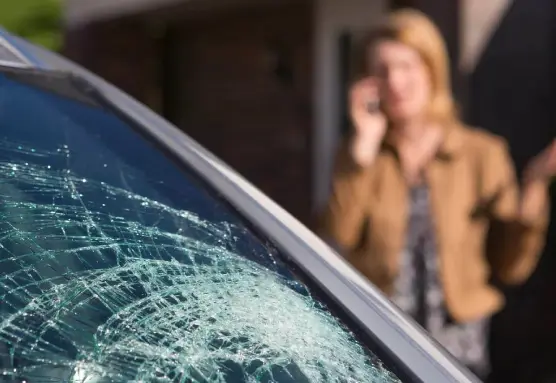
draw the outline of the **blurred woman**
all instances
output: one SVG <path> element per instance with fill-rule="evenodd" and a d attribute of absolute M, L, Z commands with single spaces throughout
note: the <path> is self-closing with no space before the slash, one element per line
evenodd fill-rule
<path fill-rule="evenodd" d="M 543 245 L 548 218 L 547 191 L 550 178 L 556 174 L 556 140 L 529 163 L 522 183 L 518 183 L 506 144 L 500 137 L 463 125 L 458 118 L 450 89 L 448 62 L 445 46 L 439 31 L 423 14 L 412 10 L 402 10 L 391 14 L 386 23 L 369 35 L 364 44 L 364 76 L 351 88 L 350 107 L 354 133 L 338 153 L 331 197 L 321 221 L 322 234 L 335 242 L 351 263 L 389 296 L 403 310 L 410 314 L 444 346 L 479 376 L 485 377 L 489 369 L 486 341 L 489 318 L 504 306 L 504 296 L 489 283 L 492 274 L 503 282 L 515 284 L 526 280 L 534 268 Z"/>

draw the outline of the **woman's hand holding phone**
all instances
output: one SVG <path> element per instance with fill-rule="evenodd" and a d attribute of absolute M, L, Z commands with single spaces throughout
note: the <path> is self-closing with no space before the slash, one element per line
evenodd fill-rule
<path fill-rule="evenodd" d="M 380 108 L 380 103 L 378 85 L 377 80 L 371 77 L 367 77 L 357 82 L 351 87 L 350 94 L 350 109 L 351 119 L 355 130 L 351 145 L 351 153 L 354 161 L 360 166 L 365 167 L 372 165 L 386 132 L 387 122 L 385 117 Z"/>

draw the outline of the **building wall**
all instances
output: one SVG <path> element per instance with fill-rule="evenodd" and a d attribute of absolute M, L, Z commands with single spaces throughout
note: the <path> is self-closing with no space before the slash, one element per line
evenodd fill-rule
<path fill-rule="evenodd" d="M 131 19 L 120 19 L 118 20 L 106 21 L 78 26 L 76 25 L 66 31 L 64 54 L 71 59 L 116 85 L 140 101 L 156 110 L 160 108 L 160 87 L 157 55 L 158 51 L 157 41 L 153 36 L 153 31 L 144 23 Z"/>
<path fill-rule="evenodd" d="M 227 163 L 300 220 L 307 223 L 311 220 L 312 174 L 312 141 L 313 133 L 311 97 L 312 93 L 313 5 L 311 1 L 282 1 L 281 4 L 243 7 L 230 11 L 208 14 L 196 20 L 180 21 L 171 27 L 174 42 L 169 50 L 174 53 L 168 61 L 176 67 L 169 75 L 175 85 L 173 90 L 166 94 L 165 103 L 174 104 L 167 117 L 185 132 Z"/>

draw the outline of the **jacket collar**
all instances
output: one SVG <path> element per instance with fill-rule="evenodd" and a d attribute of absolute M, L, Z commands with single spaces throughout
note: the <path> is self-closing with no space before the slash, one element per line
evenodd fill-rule
<path fill-rule="evenodd" d="M 444 160 L 452 160 L 460 153 L 464 143 L 464 129 L 463 125 L 457 122 L 453 122 L 442 125 L 445 132 L 444 138 L 437 152 L 437 158 Z M 387 132 L 386 136 L 383 142 L 382 148 L 397 153 L 396 145 L 394 143 L 393 136 Z"/>

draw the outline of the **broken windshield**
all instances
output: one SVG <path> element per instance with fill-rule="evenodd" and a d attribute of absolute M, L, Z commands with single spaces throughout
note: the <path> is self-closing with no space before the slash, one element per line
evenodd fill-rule
<path fill-rule="evenodd" d="M 5 381 L 52 382 L 392 382 L 400 381 L 291 271 L 274 248 L 251 233 L 233 211 L 208 192 L 194 177 L 178 167 L 115 115 L 72 87 L 67 77 L 0 72 L 0 375 Z"/>

